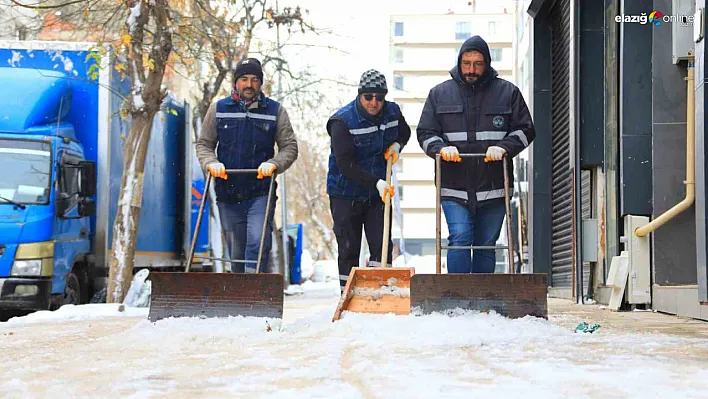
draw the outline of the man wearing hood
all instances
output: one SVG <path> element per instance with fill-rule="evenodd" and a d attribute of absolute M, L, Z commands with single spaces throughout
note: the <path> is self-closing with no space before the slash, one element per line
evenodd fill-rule
<path fill-rule="evenodd" d="M 370 253 L 370 265 L 379 265 L 381 261 L 384 218 L 384 203 L 394 196 L 394 187 L 386 183 L 386 168 L 389 157 L 395 164 L 403 147 L 408 143 L 411 131 L 396 103 L 386 101 L 387 88 L 385 76 L 372 68 L 361 75 L 357 97 L 334 114 L 327 122 L 327 131 L 331 138 L 331 152 L 329 159 L 327 182 L 327 192 L 330 197 L 330 205 L 338 247 L 338 262 L 341 290 L 345 287 L 351 268 L 358 265 L 363 227 L 368 241 Z M 388 260 L 392 258 L 392 244 L 389 237 Z"/>
<path fill-rule="evenodd" d="M 513 158 L 526 148 L 535 138 L 535 130 L 529 110 L 519 89 L 513 84 L 498 77 L 496 71 L 492 68 L 489 47 L 479 35 L 466 40 L 460 49 L 456 66 L 450 70 L 451 79 L 437 85 L 429 91 L 417 129 L 417 138 L 424 152 L 433 159 L 441 153 L 441 203 L 450 234 L 448 240 L 450 246 L 494 246 L 499 236 L 505 213 L 503 157 Z M 495 250 L 474 250 L 474 258 L 470 260 L 470 250 L 447 250 L 447 273 L 493 273 L 495 269 Z M 460 158 L 459 153 L 486 153 L 486 158 Z M 513 184 L 513 162 L 508 162 L 508 174 Z"/>

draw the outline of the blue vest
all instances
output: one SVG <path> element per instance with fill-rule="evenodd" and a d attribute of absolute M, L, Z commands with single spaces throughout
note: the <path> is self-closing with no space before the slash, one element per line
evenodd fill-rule
<path fill-rule="evenodd" d="M 216 108 L 216 129 L 218 138 L 217 157 L 220 162 L 224 164 L 226 169 L 257 169 L 261 163 L 274 157 L 277 120 L 280 104 L 273 100 L 263 96 L 259 103 L 257 108 L 252 108 L 246 111 L 241 104 L 228 97 L 218 101 Z M 215 192 L 219 201 L 230 202 L 256 198 L 268 194 L 270 178 L 256 179 L 257 174 L 230 174 L 227 180 L 221 179 L 215 179 Z"/>
<path fill-rule="evenodd" d="M 386 162 L 384 154 L 388 147 L 396 141 L 399 137 L 398 123 L 401 113 L 399 106 L 391 102 L 385 102 L 379 124 L 375 124 L 362 116 L 357 108 L 356 99 L 334 113 L 346 123 L 353 137 L 357 155 L 357 162 L 360 167 L 382 180 L 386 180 Z M 366 200 L 379 196 L 378 191 L 374 188 L 369 188 L 361 185 L 342 174 L 337 165 L 332 145 L 329 160 L 329 167 L 327 179 L 327 193 L 332 196 L 352 200 Z"/>

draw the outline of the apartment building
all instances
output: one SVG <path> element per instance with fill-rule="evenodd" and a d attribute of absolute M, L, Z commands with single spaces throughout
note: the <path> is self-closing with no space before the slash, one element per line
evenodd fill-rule
<path fill-rule="evenodd" d="M 468 38 L 475 35 L 481 35 L 489 44 L 493 66 L 504 79 L 515 82 L 515 1 L 490 2 L 470 1 L 460 1 L 434 14 L 429 8 L 424 12 L 391 15 L 389 47 L 390 59 L 387 75 L 393 79 L 389 86 L 389 98 L 399 104 L 406 119 L 413 131 L 411 140 L 404 150 L 396 167 L 396 176 L 399 184 L 400 220 L 394 220 L 392 238 L 396 241 L 403 237 L 406 252 L 415 255 L 435 255 L 435 206 L 434 161 L 424 154 L 415 137 L 415 131 L 429 90 L 434 86 L 450 78 L 449 70 L 455 66 L 460 46 Z M 442 236 L 444 241 L 448 234 L 444 216 L 442 222 Z"/>

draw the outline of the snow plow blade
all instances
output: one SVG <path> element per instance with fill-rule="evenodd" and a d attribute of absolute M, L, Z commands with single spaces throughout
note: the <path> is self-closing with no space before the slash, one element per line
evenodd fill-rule
<path fill-rule="evenodd" d="M 411 278 L 414 274 L 414 268 L 367 268 L 353 267 L 351 271 L 346 285 L 333 317 L 333 321 L 340 320 L 344 311 L 360 313 L 367 313 L 382 314 L 393 313 L 397 315 L 406 315 L 410 313 L 410 290 Z"/>
<path fill-rule="evenodd" d="M 150 309 L 148 318 L 152 322 L 171 317 L 197 317 L 204 318 L 237 316 L 282 319 L 284 280 L 282 274 L 250 273 L 232 273 L 168 272 L 160 273 L 150 273 L 152 288 Z"/>
<path fill-rule="evenodd" d="M 465 310 L 484 312 L 493 311 L 505 317 L 512 318 L 521 318 L 525 316 L 532 316 L 548 319 L 547 304 L 547 275 L 540 273 L 534 274 L 417 274 L 411 278 L 410 293 L 411 315 L 421 315 L 435 313 L 448 313 L 458 308 Z"/>

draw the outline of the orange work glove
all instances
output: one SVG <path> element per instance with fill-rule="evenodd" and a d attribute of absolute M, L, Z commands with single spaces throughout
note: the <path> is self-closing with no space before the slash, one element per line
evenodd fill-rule
<path fill-rule="evenodd" d="M 389 185 L 383 180 L 379 180 L 376 185 L 377 190 L 378 190 L 382 200 L 382 202 L 386 203 L 386 202 L 389 198 L 393 198 L 395 194 L 394 186 L 393 185 Z"/>
<path fill-rule="evenodd" d="M 490 146 L 486 152 L 485 157 L 485 162 L 494 161 L 501 161 L 505 155 L 506 154 L 506 150 L 504 148 L 496 146 Z"/>
<path fill-rule="evenodd" d="M 228 177 L 224 164 L 219 162 L 213 162 L 207 165 L 207 169 L 213 177 L 221 178 L 226 180 Z"/>
<path fill-rule="evenodd" d="M 459 156 L 459 152 L 458 149 L 454 146 L 449 146 L 441 149 L 440 153 L 442 157 L 442 159 L 446 161 L 457 162 L 461 162 L 462 160 L 463 159 Z"/>
<path fill-rule="evenodd" d="M 393 157 L 392 161 L 392 165 L 396 163 L 399 157 L 400 149 L 400 145 L 398 142 L 394 142 L 393 144 L 389 146 L 384 155 L 384 157 L 387 161 L 390 157 Z"/>
<path fill-rule="evenodd" d="M 258 173 L 257 178 L 259 179 L 263 179 L 264 175 L 266 177 L 271 177 L 277 168 L 273 163 L 268 162 L 264 162 L 262 163 L 261 163 L 258 169 Z"/>

